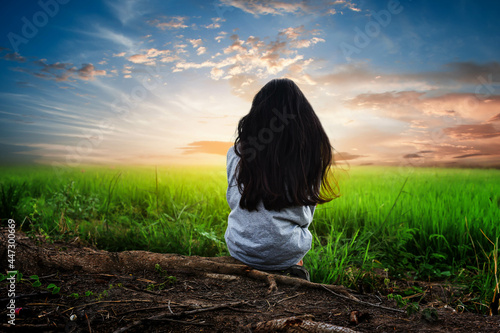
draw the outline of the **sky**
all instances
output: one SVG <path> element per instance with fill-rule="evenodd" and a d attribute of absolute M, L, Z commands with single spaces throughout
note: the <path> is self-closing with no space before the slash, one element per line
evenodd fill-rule
<path fill-rule="evenodd" d="M 285 77 L 294 80 L 307 97 L 321 121 L 335 150 L 337 162 L 355 165 L 476 166 L 489 167 L 500 166 L 500 5 L 497 1 L 454 1 L 280 0 L 190 0 L 180 1 L 158 0 L 18 0 L 3 3 L 0 40 L 0 142 L 1 164 L 33 163 L 76 167 L 90 164 L 113 165 L 224 164 L 227 150 L 235 139 L 237 123 L 249 111 L 253 97 L 263 85 L 272 79 Z"/>

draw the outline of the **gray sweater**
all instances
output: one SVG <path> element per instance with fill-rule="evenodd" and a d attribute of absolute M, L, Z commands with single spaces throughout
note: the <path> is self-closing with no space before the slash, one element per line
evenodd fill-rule
<path fill-rule="evenodd" d="M 265 270 L 280 270 L 288 268 L 298 263 L 311 248 L 312 236 L 308 228 L 313 218 L 315 206 L 296 206 L 276 211 L 265 210 L 262 200 L 258 206 L 258 210 L 250 212 L 245 209 L 240 208 L 239 204 L 241 196 L 236 182 L 235 171 L 239 158 L 234 151 L 232 146 L 227 153 L 227 171 L 228 187 L 226 197 L 231 210 L 228 219 L 228 225 L 225 235 L 226 243 L 231 256 L 256 269 Z"/>

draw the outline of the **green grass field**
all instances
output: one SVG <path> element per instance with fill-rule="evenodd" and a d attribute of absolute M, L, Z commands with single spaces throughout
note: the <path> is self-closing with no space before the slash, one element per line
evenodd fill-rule
<path fill-rule="evenodd" d="M 379 167 L 354 167 L 336 172 L 342 196 L 327 204 L 318 206 L 311 229 L 314 236 L 313 247 L 304 260 L 315 282 L 340 283 L 355 289 L 409 292 L 397 287 L 396 281 L 411 280 L 448 282 L 460 287 L 454 305 L 478 312 L 487 312 L 498 287 L 498 263 L 500 228 L 500 170 L 383 168 Z M 116 168 L 90 167 L 54 171 L 51 167 L 27 167 L 14 169 L 3 168 L 1 173 L 0 212 L 3 224 L 9 218 L 14 218 L 18 227 L 29 233 L 40 233 L 50 240 L 80 238 L 101 248 L 115 251 L 136 249 L 204 256 L 228 255 L 223 238 L 229 208 L 225 200 L 226 178 L 224 167 L 185 168 L 175 167 L 120 167 Z"/>

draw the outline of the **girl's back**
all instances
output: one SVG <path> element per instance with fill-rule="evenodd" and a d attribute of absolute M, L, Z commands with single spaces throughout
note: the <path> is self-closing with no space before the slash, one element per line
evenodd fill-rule
<path fill-rule="evenodd" d="M 228 179 L 227 200 L 231 210 L 228 219 L 228 227 L 225 234 L 226 242 L 231 256 L 257 269 L 266 270 L 279 270 L 286 269 L 299 262 L 310 249 L 312 240 L 312 236 L 308 229 L 313 217 L 315 206 L 295 206 L 282 209 L 279 211 L 266 209 L 261 201 L 255 211 L 249 211 L 239 206 L 241 197 L 236 180 L 235 170 L 240 158 L 234 153 L 234 147 L 231 147 L 227 154 L 227 173 Z"/>
<path fill-rule="evenodd" d="M 227 200 L 231 210 L 225 237 L 230 254 L 237 259 L 257 269 L 268 270 L 278 270 L 285 269 L 301 261 L 311 247 L 312 237 L 308 229 L 313 217 L 315 206 L 319 203 L 327 202 L 336 197 L 328 176 L 333 154 L 329 140 L 319 120 L 310 104 L 294 82 L 287 79 L 270 80 L 255 96 L 249 113 L 240 120 L 235 145 L 227 152 L 227 171 L 228 181 Z"/>

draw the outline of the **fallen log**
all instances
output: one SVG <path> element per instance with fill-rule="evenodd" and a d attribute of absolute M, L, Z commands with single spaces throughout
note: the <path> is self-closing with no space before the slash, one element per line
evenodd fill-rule
<path fill-rule="evenodd" d="M 42 237 L 33 239 L 20 232 L 16 232 L 16 250 L 15 269 L 26 275 L 35 274 L 42 269 L 51 269 L 55 271 L 66 271 L 90 273 L 121 273 L 143 271 L 154 271 L 157 264 L 169 272 L 176 271 L 181 271 L 199 275 L 204 275 L 208 273 L 240 276 L 244 276 L 269 283 L 269 292 L 277 291 L 277 284 L 314 288 L 325 288 L 343 295 L 351 300 L 358 301 L 356 297 L 351 294 L 348 289 L 342 286 L 320 284 L 297 278 L 269 273 L 254 269 L 231 257 L 211 257 L 187 256 L 175 254 L 157 253 L 139 250 L 135 251 L 110 252 L 82 246 L 70 246 L 66 243 L 46 243 Z M 0 249 L 0 266 L 7 267 L 7 231 L 3 230 L 0 237 L 2 245 Z M 37 246 L 35 242 L 45 242 L 44 246 Z"/>

